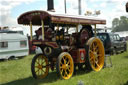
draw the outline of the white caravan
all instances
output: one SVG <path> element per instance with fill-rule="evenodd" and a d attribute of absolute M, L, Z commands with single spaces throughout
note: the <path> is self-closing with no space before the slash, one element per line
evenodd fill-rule
<path fill-rule="evenodd" d="M 0 32 L 0 59 L 8 59 L 12 57 L 19 57 L 28 55 L 29 50 L 28 45 L 28 40 L 27 36 L 22 35 L 22 34 L 10 32 L 6 33 L 7 32 Z"/>

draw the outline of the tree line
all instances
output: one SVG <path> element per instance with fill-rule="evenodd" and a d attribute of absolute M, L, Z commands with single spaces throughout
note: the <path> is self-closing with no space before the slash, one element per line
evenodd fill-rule
<path fill-rule="evenodd" d="M 126 31 L 128 31 L 128 18 L 126 16 L 122 16 L 119 18 L 114 18 L 112 22 L 112 26 L 113 30 L 111 31 L 115 32 Z"/>

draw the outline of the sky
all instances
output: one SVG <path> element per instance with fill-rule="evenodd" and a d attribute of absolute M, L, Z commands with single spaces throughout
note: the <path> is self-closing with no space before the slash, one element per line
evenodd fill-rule
<path fill-rule="evenodd" d="M 19 25 L 17 22 L 17 18 L 23 13 L 28 12 L 26 11 L 37 10 L 47 10 L 47 0 L 0 0 L 0 26 L 19 27 L 25 28 L 25 26 Z M 125 9 L 125 5 L 128 0 L 81 0 L 82 11 L 82 15 L 84 15 L 86 11 L 91 11 L 93 12 L 97 10 L 100 10 L 101 14 L 98 17 L 105 19 L 106 19 L 107 22 L 106 27 L 111 27 L 112 25 L 112 20 L 115 18 L 119 18 L 121 16 L 127 16 L 128 18 L 128 13 L 126 13 Z M 78 0 L 66 0 L 67 8 L 67 14 L 74 15 L 78 15 Z M 64 14 L 64 0 L 54 0 L 54 8 L 57 13 Z"/>

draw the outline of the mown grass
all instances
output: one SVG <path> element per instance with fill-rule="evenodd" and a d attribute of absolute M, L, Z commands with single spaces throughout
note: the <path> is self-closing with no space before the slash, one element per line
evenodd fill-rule
<path fill-rule="evenodd" d="M 76 75 L 74 75 L 71 79 L 67 80 L 62 80 L 57 76 L 56 72 L 50 72 L 48 76 L 44 79 L 37 80 L 32 77 L 31 70 L 31 61 L 34 55 L 30 55 L 21 59 L 16 60 L 4 61 L 0 62 L 0 85 L 77 85 L 79 81 L 82 81 L 84 85 L 128 85 L 128 50 L 127 52 L 120 54 L 112 56 L 111 57 L 113 65 L 113 66 L 109 68 L 105 68 L 103 69 L 99 72 L 95 72 L 93 71 L 88 73 L 83 71 L 77 71 Z"/>

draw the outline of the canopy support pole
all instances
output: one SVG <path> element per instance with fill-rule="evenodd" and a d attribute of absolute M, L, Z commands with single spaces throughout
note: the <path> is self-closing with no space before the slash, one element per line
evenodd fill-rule
<path fill-rule="evenodd" d="M 95 37 L 97 36 L 96 33 L 96 24 L 94 25 Z"/>
<path fill-rule="evenodd" d="M 57 23 L 57 30 L 59 30 L 59 25 Z"/>
<path fill-rule="evenodd" d="M 78 34 L 78 24 L 76 27 L 76 31 Z"/>
<path fill-rule="evenodd" d="M 66 33 L 68 34 L 69 27 L 67 27 Z"/>
<path fill-rule="evenodd" d="M 42 26 L 42 39 L 44 42 L 44 22 L 45 21 L 41 20 Z"/>
<path fill-rule="evenodd" d="M 32 34 L 33 36 L 32 31 L 32 22 L 30 20 L 30 39 L 32 42 Z"/>

